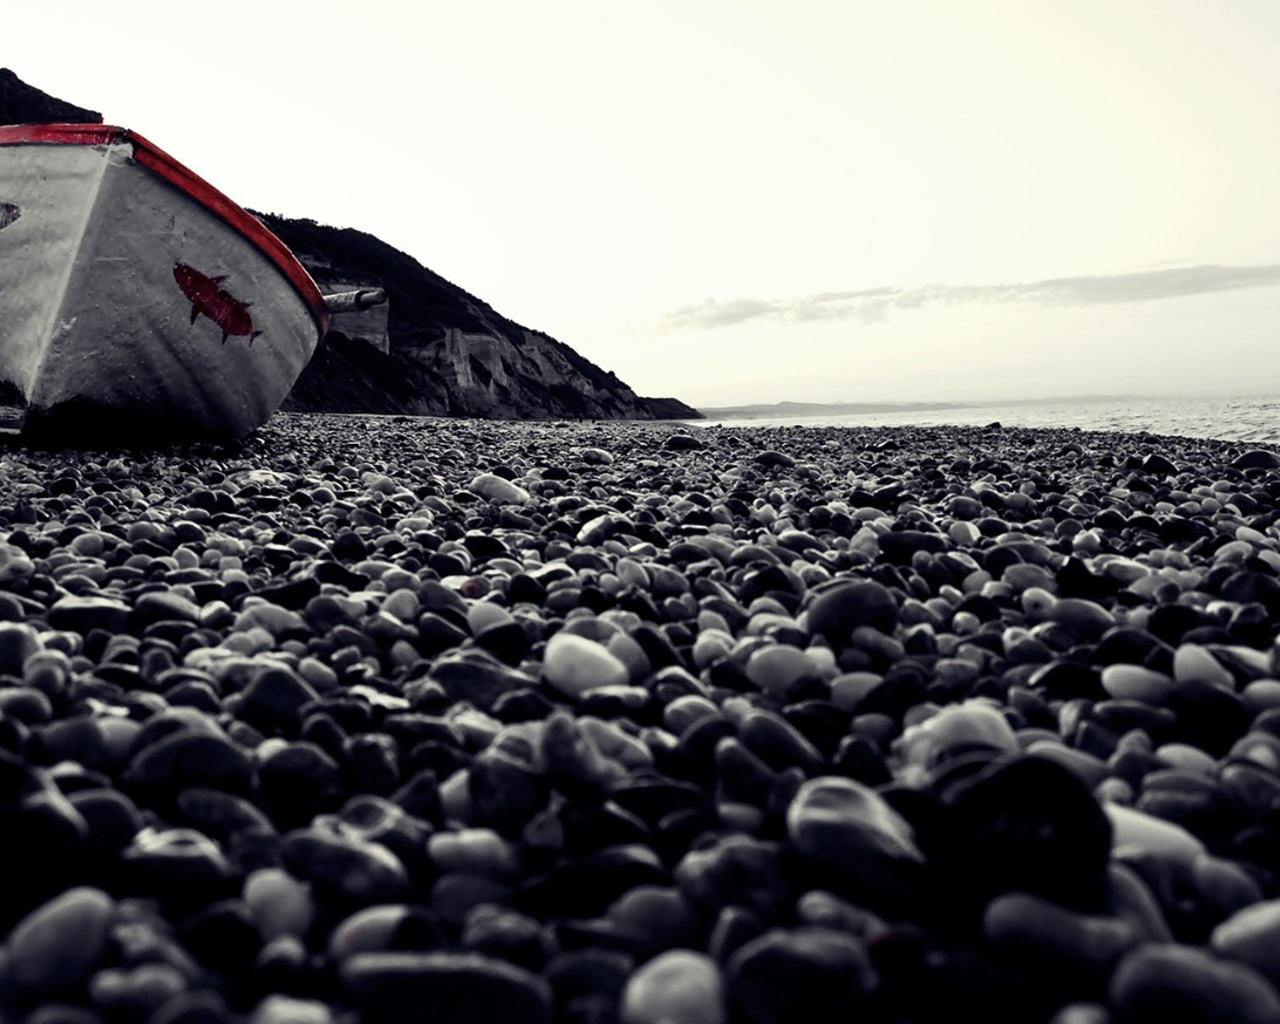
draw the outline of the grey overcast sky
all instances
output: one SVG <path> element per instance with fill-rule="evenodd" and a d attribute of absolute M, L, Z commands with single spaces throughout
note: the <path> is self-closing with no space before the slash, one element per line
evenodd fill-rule
<path fill-rule="evenodd" d="M 0 61 L 29 83 L 142 133 L 245 206 L 371 231 L 523 324 L 549 332 L 647 395 L 675 395 L 702 407 L 746 402 L 972 399 L 1100 394 L 1280 394 L 1280 9 L 1276 0 L 892 0 L 217 0 L 59 0 L 7 5 Z"/>

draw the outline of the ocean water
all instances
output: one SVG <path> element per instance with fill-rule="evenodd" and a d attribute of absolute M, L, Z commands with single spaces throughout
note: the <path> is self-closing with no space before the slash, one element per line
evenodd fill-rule
<path fill-rule="evenodd" d="M 1003 427 L 1060 428 L 1154 434 L 1247 442 L 1280 443 L 1280 396 L 1239 398 L 1138 398 L 1118 400 L 1068 400 L 1029 404 L 964 405 L 953 408 L 924 409 L 901 412 L 867 412 L 820 416 L 771 416 L 697 421 L 700 426 L 755 427 L 778 426 L 844 426 L 985 425 L 998 421 Z"/>

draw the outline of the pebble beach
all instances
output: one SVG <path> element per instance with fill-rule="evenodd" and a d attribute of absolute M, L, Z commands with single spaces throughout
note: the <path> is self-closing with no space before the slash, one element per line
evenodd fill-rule
<path fill-rule="evenodd" d="M 969 426 L 731 428 L 639 423 L 510 423 L 394 417 L 279 415 L 240 445 L 52 451 L 0 443 L 0 1020 L 17 1024 L 814 1024 L 1280 1022 L 1280 447 L 1157 435 Z"/>

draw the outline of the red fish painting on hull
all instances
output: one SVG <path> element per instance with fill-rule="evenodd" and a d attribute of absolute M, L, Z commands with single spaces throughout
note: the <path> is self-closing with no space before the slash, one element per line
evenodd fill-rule
<path fill-rule="evenodd" d="M 222 332 L 222 341 L 224 345 L 230 335 L 248 337 L 250 345 L 262 332 L 254 329 L 249 310 L 250 304 L 236 298 L 221 286 L 226 276 L 211 277 L 180 261 L 175 267 L 173 273 L 175 281 L 182 292 L 192 303 L 190 322 L 194 324 L 199 315 L 203 314 L 216 324 Z"/>
<path fill-rule="evenodd" d="M 18 205 L 10 202 L 0 202 L 0 229 L 7 227 L 18 219 L 21 215 L 21 210 Z"/>

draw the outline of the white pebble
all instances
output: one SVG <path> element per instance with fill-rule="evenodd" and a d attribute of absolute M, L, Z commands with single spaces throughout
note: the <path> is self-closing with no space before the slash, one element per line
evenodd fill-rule
<path fill-rule="evenodd" d="M 482 473 L 475 477 L 468 486 L 468 490 L 487 500 L 508 504 L 523 504 L 529 500 L 529 493 L 522 488 L 500 476 L 489 473 Z"/>
<path fill-rule="evenodd" d="M 548 683 L 561 693 L 572 698 L 580 698 L 591 690 L 605 686 L 621 686 L 629 683 L 630 677 L 627 666 L 600 643 L 560 631 L 549 640 L 544 654 L 542 672 Z"/>

